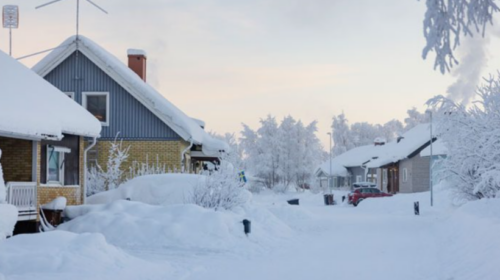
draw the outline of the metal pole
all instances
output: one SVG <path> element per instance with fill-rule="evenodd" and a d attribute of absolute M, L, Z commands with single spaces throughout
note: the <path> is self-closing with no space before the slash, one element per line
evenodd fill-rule
<path fill-rule="evenodd" d="M 330 194 L 332 194 L 333 181 L 332 166 L 332 136 L 330 133 L 330 148 L 329 152 L 330 164 L 330 181 L 331 179 L 330 186 Z"/>
<path fill-rule="evenodd" d="M 433 121 L 432 116 L 432 111 L 430 111 L 430 164 L 430 176 L 429 180 L 430 186 L 430 198 L 431 208 L 433 205 L 433 172 L 432 168 L 433 158 L 433 143 L 432 124 Z"/>
<path fill-rule="evenodd" d="M 9 55 L 12 56 L 12 27 L 10 27 L 9 30 Z"/>

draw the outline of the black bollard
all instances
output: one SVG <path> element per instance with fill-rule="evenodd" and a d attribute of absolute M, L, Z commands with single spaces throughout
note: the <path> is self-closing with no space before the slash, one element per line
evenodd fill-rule
<path fill-rule="evenodd" d="M 342 195 L 342 202 L 344 202 L 346 198 L 345 194 L 343 197 Z"/>
<path fill-rule="evenodd" d="M 419 215 L 419 202 L 414 202 L 414 209 L 415 215 Z"/>
<path fill-rule="evenodd" d="M 246 219 L 245 218 L 242 222 L 244 226 L 244 232 L 247 236 L 250 232 L 251 234 L 251 221 L 250 221 Z"/>

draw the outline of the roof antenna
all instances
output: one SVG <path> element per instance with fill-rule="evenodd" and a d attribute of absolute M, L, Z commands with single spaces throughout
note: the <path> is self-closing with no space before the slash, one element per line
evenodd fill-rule
<path fill-rule="evenodd" d="M 78 42 L 79 31 L 80 11 L 80 0 L 76 0 L 76 38 Z M 53 4 L 57 2 L 63 1 L 65 0 L 54 0 L 47 3 L 35 7 L 35 9 L 39 9 Z M 103 13 L 108 14 L 108 12 L 98 5 L 92 1 L 90 0 L 84 0 L 86 1 L 95 7 L 103 12 Z"/>
<path fill-rule="evenodd" d="M 19 25 L 19 7 L 16 5 L 5 5 L 2 10 L 3 26 L 4 28 L 8 28 L 9 30 L 9 55 L 12 56 L 12 29 L 17 29 Z"/>
<path fill-rule="evenodd" d="M 76 48 L 76 69 L 78 69 L 78 59 L 79 39 L 79 32 L 80 12 L 80 0 L 76 0 L 76 36 L 75 40 Z M 54 0 L 47 3 L 35 7 L 35 9 L 39 9 L 53 4 L 65 0 Z M 103 12 L 103 13 L 108 14 L 108 12 L 98 5 L 92 1 L 90 0 L 85 0 L 96 8 Z M 75 79 L 79 80 L 78 74 L 77 72 L 76 75 Z"/>

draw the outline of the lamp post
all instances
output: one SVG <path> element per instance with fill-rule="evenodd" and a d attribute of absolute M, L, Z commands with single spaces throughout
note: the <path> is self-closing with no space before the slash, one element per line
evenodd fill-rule
<path fill-rule="evenodd" d="M 427 112 L 430 116 L 430 151 L 429 174 L 430 194 L 430 202 L 431 208 L 433 205 L 433 172 L 432 168 L 433 158 L 433 129 L 432 131 L 433 125 L 432 111 L 427 109 L 426 114 Z"/>
<path fill-rule="evenodd" d="M 332 137 L 332 133 L 330 132 L 328 132 L 330 142 L 329 149 L 329 159 L 330 163 L 329 174 L 329 183 L 330 195 L 332 192 L 333 179 L 332 172 Z"/>

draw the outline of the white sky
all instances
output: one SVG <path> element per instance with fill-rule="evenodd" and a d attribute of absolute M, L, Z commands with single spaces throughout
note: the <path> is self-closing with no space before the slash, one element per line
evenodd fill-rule
<path fill-rule="evenodd" d="M 85 1 L 81 0 L 81 33 L 92 39 L 126 62 L 126 49 L 139 48 L 148 51 L 149 82 L 186 113 L 207 122 L 207 129 L 221 133 L 241 131 L 241 122 L 257 128 L 259 119 L 271 114 L 280 119 L 289 114 L 308 123 L 317 119 L 320 129 L 319 136 L 326 147 L 332 116 L 344 111 L 351 122 L 365 121 L 373 123 L 383 123 L 394 118 L 402 120 L 408 109 L 414 106 L 423 110 L 425 101 L 438 94 L 445 94 L 447 88 L 453 81 L 452 77 L 432 70 L 433 56 L 427 61 L 422 60 L 421 53 L 424 43 L 422 24 L 425 2 L 415 0 L 246 0 L 93 0 L 111 13 L 105 15 Z M 17 57 L 54 47 L 75 33 L 75 0 L 66 0 L 39 10 L 33 8 L 49 0 L 0 1 L 0 5 L 19 4 L 21 11 L 20 29 L 14 31 L 14 56 Z M 0 49 L 8 52 L 8 30 L 0 29 Z M 488 71 L 499 68 L 500 60 L 492 51 Z M 21 61 L 30 67 L 44 56 Z M 496 38 L 491 45 L 500 46 Z"/>

